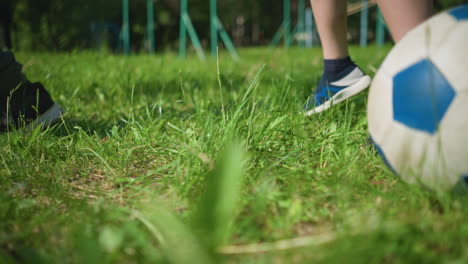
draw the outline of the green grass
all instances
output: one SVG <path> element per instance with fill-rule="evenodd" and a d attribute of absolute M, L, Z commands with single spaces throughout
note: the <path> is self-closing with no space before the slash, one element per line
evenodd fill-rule
<path fill-rule="evenodd" d="M 26 64 L 25 71 L 31 80 L 43 82 L 55 98 L 67 111 L 62 123 L 46 131 L 20 131 L 0 135 L 0 263 L 219 263 L 224 261 L 228 263 L 467 263 L 468 255 L 467 197 L 451 193 L 439 194 L 406 184 L 390 172 L 367 142 L 366 93 L 323 114 L 307 118 L 297 114 L 322 73 L 320 49 L 304 50 L 241 49 L 242 62 L 233 62 L 227 54 L 222 54 L 219 61 L 219 74 L 216 61 L 199 62 L 194 56 L 182 62 L 174 54 L 127 57 L 88 53 L 64 54 L 17 54 L 18 59 Z M 373 74 L 390 48 L 371 48 L 366 49 L 352 48 L 352 56 L 364 70 Z M 289 249 L 281 250 L 270 243 L 252 248 L 256 253 L 225 254 L 229 246 L 280 241 Z M 297 237 L 305 237 L 305 247 L 295 247 Z"/>

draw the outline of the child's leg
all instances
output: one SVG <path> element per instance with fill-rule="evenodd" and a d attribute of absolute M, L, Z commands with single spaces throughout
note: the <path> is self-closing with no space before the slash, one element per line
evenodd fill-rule
<path fill-rule="evenodd" d="M 345 58 L 348 56 L 347 33 L 347 15 L 346 0 L 311 0 L 311 3 L 320 38 L 322 44 L 323 54 L 325 59 L 332 59 Z"/>
<path fill-rule="evenodd" d="M 324 60 L 324 71 L 316 89 L 304 106 L 305 114 L 310 115 L 321 112 L 329 108 L 334 104 L 340 103 L 366 89 L 370 83 L 370 77 L 365 75 L 362 71 L 350 58 L 348 54 L 347 35 L 347 9 L 346 0 L 311 0 L 312 6 L 322 45 Z"/>
<path fill-rule="evenodd" d="M 416 26 L 423 22 L 433 14 L 433 0 L 379 0 L 377 1 L 391 32 L 395 42 L 399 42 L 405 34 Z"/>

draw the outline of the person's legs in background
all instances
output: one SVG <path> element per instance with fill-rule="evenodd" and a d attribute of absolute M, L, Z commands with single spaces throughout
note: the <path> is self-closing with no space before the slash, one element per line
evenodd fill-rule
<path fill-rule="evenodd" d="M 10 50 L 13 48 L 12 45 L 11 31 L 12 23 L 11 21 L 6 21 L 3 25 L 3 32 L 5 44 L 6 48 Z"/>
<path fill-rule="evenodd" d="M 338 103 L 343 101 L 364 90 L 369 86 L 371 81 L 370 77 L 364 74 L 352 61 L 349 56 L 346 36 L 347 28 L 347 15 L 346 0 L 310 0 L 321 41 L 323 51 L 324 63 L 324 71 L 320 80 L 317 88 L 304 107 L 306 115 L 310 115 L 321 112 Z M 424 21 L 432 15 L 433 9 L 433 0 L 377 0 L 394 39 L 397 43 L 409 31 Z"/>
<path fill-rule="evenodd" d="M 367 88 L 371 81 L 370 77 L 364 74 L 362 70 L 353 62 L 349 56 L 347 38 L 347 7 L 346 0 L 311 0 L 312 7 L 322 46 L 324 61 L 324 71 L 320 80 L 317 88 L 314 93 L 305 104 L 304 108 L 306 115 L 310 115 L 321 112 L 329 108 L 334 104 L 341 102 Z"/>
<path fill-rule="evenodd" d="M 348 57 L 347 28 L 347 7 L 346 0 L 311 0 L 314 16 L 322 44 L 324 59 L 338 59 Z"/>
<path fill-rule="evenodd" d="M 397 43 L 403 38 L 405 34 L 430 17 L 433 13 L 433 0 L 410 0 L 412 1 L 404 0 L 377 0 L 379 6 L 392 34 L 393 39 Z"/>
<path fill-rule="evenodd" d="M 49 125 L 60 118 L 62 111 L 60 107 L 54 103 L 49 94 L 40 83 L 30 83 L 22 72 L 22 65 L 15 60 L 13 53 L 0 51 L 0 132 L 7 131 L 14 127 L 19 128 L 24 124 L 28 124 L 35 126 L 42 124 Z"/>
<path fill-rule="evenodd" d="M 0 3 L 0 31 L 2 32 L 2 36 L 0 36 L 4 43 L 3 43 L 6 47 L 7 49 L 11 50 L 12 48 L 11 29 L 13 22 L 14 5 L 14 1 L 12 0 L 1 0 Z M 2 47 L 2 43 L 0 43 L 0 50 Z"/>

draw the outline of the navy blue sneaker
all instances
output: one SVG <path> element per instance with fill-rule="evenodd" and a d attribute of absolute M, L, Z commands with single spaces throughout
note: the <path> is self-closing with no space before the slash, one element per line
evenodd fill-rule
<path fill-rule="evenodd" d="M 357 66 L 353 64 L 335 76 L 328 76 L 324 73 L 321 78 L 317 89 L 314 93 L 308 100 L 304 106 L 305 116 L 310 116 L 328 109 L 333 105 L 340 103 L 366 89 L 370 85 L 371 81 L 370 76 L 364 74 L 362 70 Z"/>

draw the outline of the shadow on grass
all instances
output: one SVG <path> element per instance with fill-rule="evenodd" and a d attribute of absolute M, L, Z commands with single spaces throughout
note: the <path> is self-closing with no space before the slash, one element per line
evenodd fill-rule
<path fill-rule="evenodd" d="M 62 120 L 50 128 L 49 129 L 50 133 L 58 137 L 64 137 L 72 135 L 79 132 L 83 132 L 89 135 L 96 135 L 102 138 L 108 136 L 111 131 L 114 127 L 123 128 L 132 127 L 136 123 L 150 126 L 153 123 L 165 120 L 168 122 L 172 122 L 172 120 L 179 122 L 190 118 L 197 114 L 196 108 L 191 107 L 185 110 L 185 107 L 166 107 L 161 110 L 153 105 L 148 105 L 147 107 L 126 115 L 117 116 L 107 120 L 106 119 L 94 118 L 92 117 L 88 119 L 69 117 L 65 116 Z M 210 112 L 220 116 L 222 115 L 221 110 L 213 106 L 210 111 Z"/>

